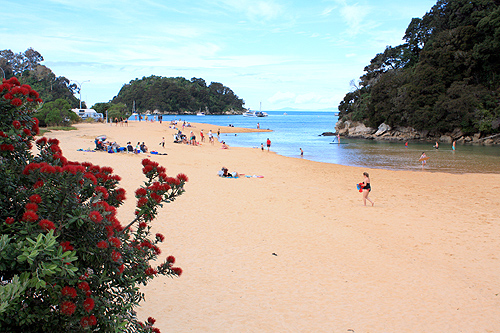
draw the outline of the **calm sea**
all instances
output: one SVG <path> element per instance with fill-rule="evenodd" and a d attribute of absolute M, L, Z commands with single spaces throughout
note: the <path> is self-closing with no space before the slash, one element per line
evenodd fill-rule
<path fill-rule="evenodd" d="M 382 142 L 370 140 L 350 139 L 341 139 L 341 144 L 332 143 L 333 137 L 319 136 L 324 132 L 335 132 L 335 125 L 338 119 L 332 112 L 294 111 L 281 112 L 277 111 L 267 111 L 269 117 L 219 116 L 163 116 L 163 121 L 169 121 L 175 119 L 190 122 L 205 123 L 223 126 L 234 125 L 235 127 L 256 128 L 259 122 L 261 129 L 269 129 L 274 132 L 245 133 L 231 134 L 221 133 L 220 140 L 224 140 L 229 146 L 260 148 L 261 143 L 265 145 L 268 137 L 272 142 L 271 150 L 281 155 L 297 158 L 301 158 L 299 148 L 303 149 L 305 159 L 321 162 L 332 163 L 344 165 L 395 170 L 408 170 L 421 171 L 422 167 L 418 159 L 423 151 L 430 157 L 424 170 L 454 173 L 500 173 L 500 146 L 458 145 L 453 152 L 450 144 L 441 144 L 438 150 L 434 149 L 432 143 L 410 142 L 408 148 L 404 147 L 404 142 Z"/>

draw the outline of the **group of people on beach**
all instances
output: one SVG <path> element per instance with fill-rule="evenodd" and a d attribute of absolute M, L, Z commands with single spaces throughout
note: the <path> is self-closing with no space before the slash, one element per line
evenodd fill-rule
<path fill-rule="evenodd" d="M 95 138 L 96 151 L 102 151 L 110 153 L 117 153 L 121 152 L 130 153 L 148 153 L 148 148 L 144 142 L 137 142 L 135 149 L 132 145 L 130 141 L 123 147 L 116 142 L 107 141 L 105 136 L 101 136 Z"/>

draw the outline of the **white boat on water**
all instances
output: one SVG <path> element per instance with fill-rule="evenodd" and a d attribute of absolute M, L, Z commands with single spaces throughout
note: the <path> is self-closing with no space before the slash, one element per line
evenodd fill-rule
<path fill-rule="evenodd" d="M 250 111 L 250 110 L 244 113 L 243 112 L 243 116 L 248 117 L 266 117 L 269 115 L 265 112 L 259 111 Z"/>
<path fill-rule="evenodd" d="M 251 111 L 249 110 L 245 112 L 244 111 L 243 116 L 248 117 L 254 117 L 256 116 L 254 111 Z"/>
<path fill-rule="evenodd" d="M 205 116 L 205 113 L 203 112 L 199 112 L 195 115 L 200 116 Z"/>
<path fill-rule="evenodd" d="M 248 117 L 266 117 L 269 115 L 265 112 L 259 111 L 251 111 L 250 109 L 244 113 L 243 112 L 243 116 Z M 261 105 L 263 104 L 260 104 L 260 108 L 261 110 Z"/>

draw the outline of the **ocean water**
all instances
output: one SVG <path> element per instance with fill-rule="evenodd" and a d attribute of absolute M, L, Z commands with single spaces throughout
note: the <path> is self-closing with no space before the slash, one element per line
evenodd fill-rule
<path fill-rule="evenodd" d="M 333 112 L 293 111 L 284 112 L 272 111 L 267 111 L 269 117 L 245 117 L 240 115 L 230 116 L 163 116 L 163 121 L 169 122 L 174 119 L 190 122 L 205 123 L 223 126 L 234 125 L 235 127 L 256 128 L 259 122 L 261 129 L 269 129 L 273 132 L 244 133 L 230 134 L 221 133 L 220 138 L 230 146 L 256 148 L 260 149 L 261 142 L 265 147 L 267 138 L 271 140 L 271 150 L 281 155 L 291 157 L 344 165 L 395 170 L 431 171 L 455 173 L 500 173 L 500 146 L 460 145 L 458 143 L 454 152 L 449 144 L 441 143 L 438 150 L 434 149 L 432 143 L 420 142 L 410 142 L 407 149 L 403 142 L 383 142 L 371 140 L 353 139 L 341 139 L 341 144 L 332 143 L 334 137 L 320 136 L 324 132 L 335 132 L 335 125 L 338 119 Z M 424 169 L 418 160 L 423 151 L 429 158 Z M 305 155 L 301 158 L 299 148 L 303 149 Z"/>

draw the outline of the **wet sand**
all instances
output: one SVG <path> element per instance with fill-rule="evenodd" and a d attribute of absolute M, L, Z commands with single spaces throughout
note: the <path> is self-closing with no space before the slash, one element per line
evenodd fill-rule
<path fill-rule="evenodd" d="M 154 223 L 153 232 L 163 232 L 167 240 L 161 245 L 161 260 L 172 253 L 183 270 L 181 278 L 158 277 L 145 288 L 146 300 L 138 312 L 141 320 L 151 316 L 157 319 L 156 326 L 165 332 L 500 332 L 500 207 L 499 203 L 500 175 L 397 171 L 349 167 L 280 156 L 266 150 L 243 148 L 220 149 L 220 143 L 191 146 L 172 143 L 173 130 L 166 124 L 141 122 L 124 127 L 101 124 L 80 124 L 77 131 L 47 133 L 46 137 L 59 137 L 64 154 L 68 159 L 110 166 L 122 177 L 121 186 L 128 190 L 127 201 L 119 210 L 119 218 L 123 225 L 131 220 L 135 206 L 134 191 L 143 181 L 140 162 L 144 156 L 159 162 L 173 176 L 183 171 L 189 178 L 185 193 L 174 202 L 165 206 Z M 81 152 L 76 149 L 94 148 L 93 137 L 102 134 L 121 144 L 142 142 L 166 155 L 109 154 L 100 152 Z M 375 200 L 375 207 L 363 207 L 361 194 L 355 188 L 364 171 L 369 171 L 373 189 L 369 197 Z M 222 166 L 247 175 L 258 175 L 264 178 L 223 179 L 216 175 Z M 254 130 L 194 124 L 197 137 L 200 129 L 226 132 Z M 165 149 L 158 145 L 163 135 L 166 140 Z"/>

